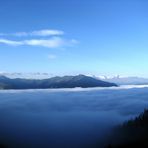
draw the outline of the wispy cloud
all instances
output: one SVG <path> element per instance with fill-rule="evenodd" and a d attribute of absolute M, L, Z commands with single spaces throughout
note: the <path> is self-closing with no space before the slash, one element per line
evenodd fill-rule
<path fill-rule="evenodd" d="M 15 41 L 6 39 L 0 39 L 0 43 L 9 45 L 16 46 L 23 45 L 23 42 L 19 41 Z"/>
<path fill-rule="evenodd" d="M 24 45 L 39 46 L 41 46 L 51 48 L 56 48 L 61 47 L 67 44 L 64 39 L 63 39 L 59 37 L 53 37 L 49 39 L 34 39 L 22 41 Z"/>
<path fill-rule="evenodd" d="M 58 35 L 62 35 L 65 33 L 63 31 L 59 30 L 51 30 L 48 29 L 44 30 L 34 31 L 30 34 L 36 36 L 45 36 Z"/>
<path fill-rule="evenodd" d="M 50 48 L 56 48 L 66 46 L 72 46 L 70 45 L 75 44 L 74 40 L 73 39 L 71 40 L 66 40 L 60 37 L 53 37 L 49 39 L 38 39 L 22 40 L 18 41 L 5 39 L 0 39 L 0 44 L 4 44 L 14 46 L 28 45 L 31 46 L 40 46 Z"/>
<path fill-rule="evenodd" d="M 57 58 L 57 56 L 53 54 L 49 54 L 48 57 L 48 59 L 52 60 Z"/>
<path fill-rule="evenodd" d="M 68 40 L 63 38 L 64 32 L 64 31 L 52 29 L 43 29 L 41 30 L 37 30 L 30 32 L 25 32 L 7 33 L 0 33 L 0 44 L 2 44 L 14 46 L 21 46 L 25 45 L 32 46 L 40 46 L 50 48 L 56 48 L 74 45 L 75 43 L 76 45 L 77 41 L 73 39 Z"/>
<path fill-rule="evenodd" d="M 13 36 L 20 37 L 35 36 L 57 36 L 65 34 L 63 33 L 65 32 L 61 30 L 51 29 L 45 29 L 41 30 L 37 30 L 29 32 L 22 32 L 8 33 L 0 33 L 0 36 Z"/>

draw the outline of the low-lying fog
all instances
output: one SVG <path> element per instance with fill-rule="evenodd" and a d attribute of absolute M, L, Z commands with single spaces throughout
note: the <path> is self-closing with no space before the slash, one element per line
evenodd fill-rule
<path fill-rule="evenodd" d="M 84 148 L 91 147 L 98 145 L 98 148 L 102 145 L 104 139 L 109 133 L 112 128 L 113 127 L 135 116 L 141 112 L 148 106 L 148 88 L 145 86 L 135 86 L 141 88 L 136 88 L 133 86 L 124 86 L 116 88 L 103 88 L 85 89 L 77 88 L 73 89 L 33 90 L 0 90 L 0 143 L 4 144 L 9 148 Z"/>

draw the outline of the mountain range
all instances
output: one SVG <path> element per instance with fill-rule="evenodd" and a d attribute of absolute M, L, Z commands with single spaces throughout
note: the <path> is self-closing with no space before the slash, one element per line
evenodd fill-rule
<path fill-rule="evenodd" d="M 103 80 L 101 81 L 106 81 L 112 83 L 116 83 L 118 85 L 144 85 L 148 84 L 148 78 L 139 77 L 133 76 L 128 77 L 128 76 L 125 77 L 117 75 L 118 76 L 107 77 L 109 76 L 104 76 L 98 75 L 100 76 L 90 75 L 86 75 L 92 77 L 96 79 Z M 51 73 L 42 73 L 38 72 L 26 73 L 20 73 L 16 72 L 12 73 L 4 72 L 0 72 L 0 76 L 3 76 L 13 79 L 19 78 L 24 79 L 48 79 L 54 77 L 56 77 Z"/>
<path fill-rule="evenodd" d="M 96 79 L 88 76 L 82 75 L 78 75 L 76 76 L 67 76 L 59 77 L 59 76 L 46 79 L 30 79 L 14 78 L 16 79 L 9 78 L 5 76 L 0 76 L 0 89 L 38 89 L 55 88 L 71 88 L 80 87 L 84 88 L 93 87 L 105 87 L 118 86 L 114 83 L 112 83 Z"/>

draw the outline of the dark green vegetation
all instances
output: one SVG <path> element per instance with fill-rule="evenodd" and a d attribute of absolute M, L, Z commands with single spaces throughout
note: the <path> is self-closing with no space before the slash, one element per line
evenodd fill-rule
<path fill-rule="evenodd" d="M 118 127 L 115 131 L 112 142 L 109 143 L 112 143 L 105 148 L 148 148 L 148 110 L 145 110 L 144 112 L 134 119 L 132 120 L 130 120 L 122 125 L 123 126 Z"/>
<path fill-rule="evenodd" d="M 117 86 L 116 84 L 107 82 L 100 80 L 98 80 L 94 78 L 83 75 L 79 75 L 77 76 L 73 76 L 55 77 L 47 79 L 40 80 L 30 79 L 19 79 L 21 78 L 11 79 L 4 76 L 0 76 L 0 89 L 37 89 L 54 88 L 69 88 L 80 87 L 84 88 L 93 87 L 106 87 Z"/>

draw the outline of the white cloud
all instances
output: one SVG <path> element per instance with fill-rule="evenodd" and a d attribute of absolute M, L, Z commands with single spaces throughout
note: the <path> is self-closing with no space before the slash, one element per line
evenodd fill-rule
<path fill-rule="evenodd" d="M 49 54 L 48 57 L 48 59 L 52 59 L 50 60 L 55 59 L 57 58 L 57 56 L 53 54 Z"/>
<path fill-rule="evenodd" d="M 0 39 L 0 43 L 9 45 L 16 46 L 23 45 L 23 42 L 10 40 L 4 39 Z"/>
<path fill-rule="evenodd" d="M 69 46 L 73 45 L 77 43 L 77 41 L 73 39 L 69 40 L 64 39 L 61 35 L 64 35 L 64 32 L 60 30 L 48 29 L 41 29 L 43 30 L 38 30 L 30 32 L 25 32 L 7 33 L 0 33 L 1 38 L 0 39 L 0 44 L 4 44 L 14 46 L 28 45 L 29 46 L 40 46 L 50 48 L 55 48 Z M 27 39 L 16 39 L 16 37 L 22 38 L 20 37 L 24 37 Z M 14 38 L 15 36 L 15 39 L 8 39 L 5 37 Z"/>
<path fill-rule="evenodd" d="M 35 39 L 27 40 L 23 41 L 24 45 L 39 46 L 41 46 L 51 48 L 55 48 L 60 47 L 66 44 L 64 40 L 62 38 L 56 37 L 54 37 L 50 39 Z"/>
<path fill-rule="evenodd" d="M 38 30 L 30 32 L 23 32 L 9 33 L 0 33 L 0 36 L 15 36 L 19 37 L 34 36 L 54 36 L 63 35 L 64 33 L 64 32 L 60 30 L 50 29 L 45 29 L 41 30 Z"/>
<path fill-rule="evenodd" d="M 62 35 L 65 33 L 63 31 L 57 30 L 53 30 L 48 29 L 44 30 L 34 31 L 30 34 L 36 36 L 45 36 L 58 35 Z"/>
<path fill-rule="evenodd" d="M 0 44 L 4 44 L 14 46 L 28 45 L 29 46 L 38 46 L 50 48 L 57 48 L 66 46 L 70 46 L 70 45 L 74 44 L 73 41 L 74 40 L 66 40 L 60 37 L 53 37 L 49 39 L 37 39 L 23 40 L 17 41 L 5 39 L 0 39 Z"/>

